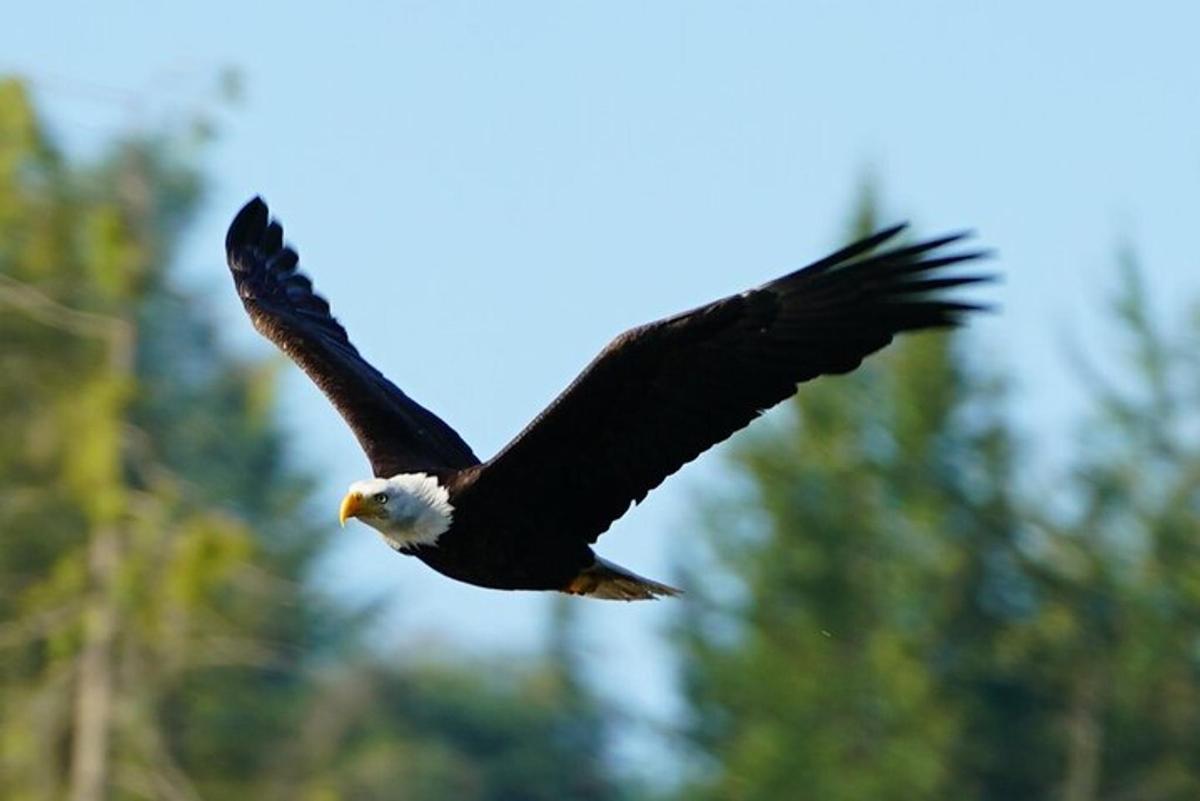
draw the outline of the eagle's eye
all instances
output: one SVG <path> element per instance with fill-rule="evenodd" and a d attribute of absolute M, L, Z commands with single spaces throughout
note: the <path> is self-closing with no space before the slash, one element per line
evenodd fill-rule
<path fill-rule="evenodd" d="M 374 496 L 375 502 L 381 505 L 385 505 L 388 501 L 388 496 L 384 493 L 379 493 Z"/>

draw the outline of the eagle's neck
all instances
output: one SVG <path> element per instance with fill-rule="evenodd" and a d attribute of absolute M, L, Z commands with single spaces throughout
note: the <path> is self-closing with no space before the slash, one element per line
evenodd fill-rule
<path fill-rule="evenodd" d="M 448 490 L 440 485 L 436 477 L 423 473 L 393 475 L 386 482 L 394 494 L 388 505 L 388 515 L 386 519 L 371 522 L 394 549 L 406 550 L 419 545 L 435 545 L 439 537 L 451 527 L 454 507 L 450 504 Z"/>

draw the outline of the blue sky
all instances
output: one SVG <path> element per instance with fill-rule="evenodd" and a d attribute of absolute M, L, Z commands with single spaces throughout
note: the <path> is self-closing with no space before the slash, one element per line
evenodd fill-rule
<path fill-rule="evenodd" d="M 220 242 L 229 217 L 250 194 L 262 193 L 282 220 L 306 267 L 364 353 L 411 394 L 446 418 L 484 456 L 500 448 L 617 332 L 795 269 L 836 244 L 857 186 L 869 171 L 880 183 L 888 219 L 910 218 L 926 233 L 969 226 L 1000 253 L 1002 313 L 973 327 L 979 360 L 1007 366 L 1018 378 L 1014 412 L 1049 461 L 1070 437 L 1084 399 L 1065 358 L 1067 339 L 1101 363 L 1115 346 L 1095 320 L 1113 278 L 1114 245 L 1129 240 L 1139 251 L 1160 310 L 1177 323 L 1188 299 L 1200 298 L 1200 266 L 1192 240 L 1200 214 L 1200 61 L 1194 52 L 1200 5 L 1183 2 L 963 2 L 345 3 L 319 10 L 297 4 L 212 1 L 192 4 L 17 4 L 8 9 L 0 38 L 0 68 L 29 76 L 63 145 L 86 153 L 111 134 L 205 104 L 218 71 L 234 66 L 246 80 L 244 104 L 219 114 L 221 137 L 205 159 L 213 188 L 179 265 L 186 283 L 211 297 L 229 341 L 249 354 L 271 353 L 247 325 L 225 278 Z M 525 648 L 539 642 L 545 601 L 453 584 L 390 552 L 361 527 L 341 536 L 323 581 L 351 597 L 387 595 L 399 647 Z M 670 618 L 669 606 L 586 605 L 587 641 L 601 685 L 659 716 L 670 716 L 669 663 L 655 632 Z M 670 562 L 686 554 L 693 502 L 725 477 L 713 458 L 690 467 L 617 525 L 599 544 L 603 554 L 651 576 L 670 578 Z M 328 509 L 331 527 L 342 489 L 368 472 L 351 436 L 301 373 L 286 370 L 282 412 L 298 435 L 297 452 L 321 478 L 319 504 Z"/>

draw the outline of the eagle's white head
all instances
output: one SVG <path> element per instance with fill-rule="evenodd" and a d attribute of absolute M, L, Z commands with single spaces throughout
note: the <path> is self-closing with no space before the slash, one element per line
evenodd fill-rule
<path fill-rule="evenodd" d="M 339 517 L 343 526 L 348 518 L 357 518 L 381 533 L 390 546 L 400 551 L 415 545 L 433 545 L 441 535 L 450 528 L 453 512 L 448 490 L 440 485 L 435 477 L 423 473 L 397 474 L 389 478 L 375 478 L 353 483 L 341 504 Z"/>

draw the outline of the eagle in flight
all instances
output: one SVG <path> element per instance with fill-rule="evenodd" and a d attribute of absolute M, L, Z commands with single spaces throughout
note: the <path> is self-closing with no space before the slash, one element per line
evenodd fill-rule
<path fill-rule="evenodd" d="M 236 215 L 226 237 L 227 259 L 236 289 L 255 328 L 297 363 L 322 390 L 349 425 L 368 458 L 375 477 L 352 484 L 340 507 L 341 522 L 353 517 L 376 529 L 391 547 L 456 580 L 496 589 L 552 590 L 603 599 L 649 599 L 679 592 L 598 557 L 590 546 L 631 506 L 685 464 L 795 393 L 798 384 L 823 375 L 847 373 L 901 332 L 954 326 L 983 306 L 947 296 L 946 290 L 986 280 L 989 276 L 948 274 L 946 268 L 982 257 L 983 251 L 946 250 L 964 238 L 960 233 L 904 246 L 893 242 L 904 226 L 890 227 L 766 284 L 625 332 L 614 339 L 544 411 L 494 457 L 484 463 L 448 424 L 405 394 L 360 355 L 307 276 L 298 271 L 297 251 L 284 244 L 282 228 L 257 196 Z"/>

